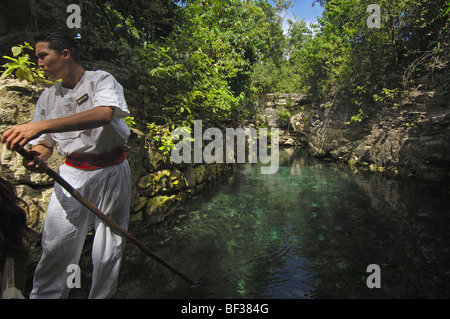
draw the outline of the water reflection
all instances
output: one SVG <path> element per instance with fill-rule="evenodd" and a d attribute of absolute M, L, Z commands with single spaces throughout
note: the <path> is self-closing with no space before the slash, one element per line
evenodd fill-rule
<path fill-rule="evenodd" d="M 140 254 L 135 248 L 128 247 L 121 274 L 121 281 L 117 297 L 122 298 L 386 298 L 450 298 L 449 244 L 450 234 L 450 202 L 448 185 L 425 183 L 419 181 L 394 179 L 376 174 L 354 171 L 346 167 L 309 158 L 305 152 L 290 149 L 280 151 L 280 169 L 275 175 L 260 175 L 257 165 L 246 165 L 233 179 L 210 188 L 190 206 L 188 211 L 164 230 L 171 239 L 155 251 L 199 281 L 199 288 L 189 289 L 183 281 Z M 365 282 L 370 274 L 365 271 L 369 264 L 378 264 L 381 269 L 381 288 L 369 289 Z M 145 227 L 136 227 L 132 232 L 150 243 L 153 237 Z"/>

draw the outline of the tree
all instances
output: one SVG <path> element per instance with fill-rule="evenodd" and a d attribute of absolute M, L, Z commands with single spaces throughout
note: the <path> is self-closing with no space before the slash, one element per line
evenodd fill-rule
<path fill-rule="evenodd" d="M 166 122 L 170 121 L 187 125 L 195 118 L 201 118 L 206 122 L 219 126 L 229 121 L 239 121 L 245 112 L 245 101 L 249 91 L 249 80 L 254 64 L 264 59 L 277 50 L 270 40 L 270 33 L 274 30 L 273 17 L 268 17 L 256 1 L 224 0 L 220 1 L 202 0 L 193 0 L 187 2 L 179 11 L 183 18 L 179 22 L 169 37 L 157 44 L 149 44 L 139 51 L 139 55 L 135 61 L 141 84 L 149 110 L 146 114 L 157 114 L 164 117 Z"/>
<path fill-rule="evenodd" d="M 137 46 L 142 47 L 147 43 L 159 41 L 161 38 L 169 36 L 178 22 L 178 12 L 179 8 L 176 0 L 135 0 L 131 1 L 119 0 L 99 1 L 101 0 L 83 0 L 82 4 L 83 20 L 82 27 L 79 32 L 82 36 L 81 40 L 84 50 L 84 55 L 94 59 L 115 59 L 122 50 L 133 48 Z"/>
<path fill-rule="evenodd" d="M 294 20 L 288 19 L 288 24 L 287 45 L 288 55 L 296 51 L 300 50 L 306 41 L 312 38 L 312 32 L 303 19 L 301 20 L 296 19 Z"/>
<path fill-rule="evenodd" d="M 369 28 L 366 23 L 369 14 L 365 11 L 372 1 L 368 0 L 329 0 L 320 2 L 324 7 L 324 14 L 319 20 L 319 25 L 313 38 L 307 40 L 299 50 L 294 50 L 291 54 L 297 68 L 301 69 L 310 86 L 310 93 L 321 100 L 333 98 L 338 94 L 351 95 L 358 103 L 373 102 L 373 95 L 384 88 L 393 89 L 402 85 L 405 72 L 413 66 L 417 66 L 416 59 L 427 57 L 427 62 L 439 56 L 441 62 L 447 59 L 442 49 L 448 45 L 448 20 L 441 14 L 445 7 L 445 0 L 432 1 L 428 0 L 415 1 L 409 0 L 384 1 L 380 2 L 381 14 L 381 28 Z M 435 54 L 430 53 L 434 50 Z"/>

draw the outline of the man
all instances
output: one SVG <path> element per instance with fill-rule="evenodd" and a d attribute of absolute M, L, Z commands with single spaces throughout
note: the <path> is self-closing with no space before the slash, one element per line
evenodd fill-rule
<path fill-rule="evenodd" d="M 55 146 L 60 154 L 67 158 L 59 170 L 60 175 L 90 202 L 127 230 L 128 225 L 131 185 L 131 176 L 124 148 L 130 132 L 123 118 L 129 115 L 122 87 L 109 73 L 102 71 L 86 71 L 81 67 L 76 41 L 60 32 L 50 32 L 40 35 L 36 40 L 36 53 L 39 65 L 50 80 L 63 80 L 42 93 L 37 103 L 32 123 L 16 126 L 5 132 L 1 139 L 8 149 L 13 149 L 17 145 L 23 146 L 30 141 L 36 160 L 28 161 L 24 160 L 25 167 L 32 171 L 43 172 Z M 114 232 L 92 213 L 74 199 L 56 183 L 48 207 L 43 230 L 42 245 L 43 254 L 37 266 L 30 298 L 66 298 L 69 292 L 67 280 L 73 272 L 67 270 L 69 265 L 78 264 L 84 241 L 90 225 L 94 224 L 95 234 L 92 249 L 93 273 L 89 298 L 110 298 L 116 291 L 121 260 L 125 246 L 125 240 Z"/>

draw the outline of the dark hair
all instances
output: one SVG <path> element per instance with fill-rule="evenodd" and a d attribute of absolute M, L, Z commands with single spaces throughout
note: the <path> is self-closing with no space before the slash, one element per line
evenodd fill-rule
<path fill-rule="evenodd" d="M 5 255 L 14 255 L 15 251 L 23 249 L 23 240 L 26 235 L 36 233 L 27 226 L 27 221 L 28 205 L 21 199 L 17 196 L 17 192 L 13 184 L 4 179 L 0 175 L 0 262 Z"/>
<path fill-rule="evenodd" d="M 73 59 L 75 63 L 80 64 L 80 56 L 78 47 L 76 41 L 65 33 L 58 31 L 48 31 L 50 32 L 45 32 L 41 34 L 35 38 L 35 43 L 42 42 L 49 42 L 49 48 L 59 53 L 66 49 L 70 51 Z"/>

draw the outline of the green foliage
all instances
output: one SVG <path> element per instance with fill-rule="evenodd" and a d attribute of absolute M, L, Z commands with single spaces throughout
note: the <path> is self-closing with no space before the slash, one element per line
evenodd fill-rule
<path fill-rule="evenodd" d="M 159 134 L 158 141 L 166 152 L 170 148 L 169 133 L 175 126 L 190 127 L 195 119 L 202 119 L 205 124 L 217 127 L 240 124 L 244 120 L 255 121 L 255 102 L 262 93 L 308 93 L 310 98 L 320 103 L 344 97 L 360 111 L 346 123 L 360 123 L 376 107 L 388 105 L 396 107 L 399 98 L 419 81 L 426 79 L 426 89 L 449 90 L 450 76 L 447 66 L 449 62 L 449 14 L 450 2 L 446 0 L 381 0 L 377 3 L 381 9 L 381 28 L 369 28 L 366 23 L 370 13 L 365 11 L 372 0 L 318 0 L 325 10 L 317 25 L 308 26 L 304 20 L 288 20 L 287 34 L 283 33 L 281 13 L 292 6 L 292 1 L 280 0 L 274 2 L 266 0 L 199 0 L 179 1 L 173 0 L 137 1 L 113 0 L 105 1 L 83 0 L 82 41 L 84 51 L 92 58 L 107 58 L 130 67 L 142 95 L 142 104 L 136 115 L 136 123 L 153 123 L 168 130 L 165 134 Z M 289 116 L 281 111 L 280 116 Z"/>
<path fill-rule="evenodd" d="M 381 92 L 381 95 L 375 94 L 374 95 L 374 100 L 377 101 L 384 101 L 387 99 L 393 99 L 396 95 L 398 92 L 398 88 L 393 89 L 383 88 Z"/>
<path fill-rule="evenodd" d="M 303 91 L 304 85 L 303 77 L 289 62 L 285 61 L 278 66 L 270 59 L 262 63 L 256 64 L 250 77 L 250 83 L 252 86 L 253 90 L 259 94 L 272 93 L 272 92 L 279 93 L 294 93 Z"/>
<path fill-rule="evenodd" d="M 135 50 L 136 54 L 131 59 L 132 68 L 136 70 L 136 76 L 140 83 L 139 87 L 143 95 L 144 106 L 141 111 L 144 117 L 162 124 L 171 122 L 181 126 L 190 126 L 195 118 L 201 118 L 205 123 L 220 126 L 231 121 L 236 121 L 250 113 L 248 109 L 248 97 L 252 94 L 249 79 L 253 70 L 253 65 L 275 51 L 278 44 L 268 41 L 268 34 L 275 33 L 274 18 L 266 16 L 262 5 L 268 2 L 262 1 L 257 3 L 252 1 L 226 0 L 220 1 L 194 0 L 188 2 L 180 11 L 183 17 L 171 35 L 159 43 L 149 43 Z"/>
<path fill-rule="evenodd" d="M 283 121 L 288 120 L 291 116 L 292 115 L 288 108 L 284 108 L 286 107 L 277 106 L 278 114 L 277 112 L 277 117 L 278 119 Z"/>
<path fill-rule="evenodd" d="M 361 122 L 365 119 L 368 118 L 368 114 L 367 116 L 362 109 L 359 109 L 359 110 L 357 114 L 352 116 L 349 122 L 345 122 L 345 124 L 349 124 L 353 122 L 357 123 Z"/>
<path fill-rule="evenodd" d="M 164 155 L 168 155 L 171 151 L 175 144 L 174 143 L 171 137 L 171 135 L 170 130 L 166 127 L 160 127 L 158 126 L 154 123 L 148 123 L 147 127 L 149 131 L 149 135 L 156 143 L 158 148 Z"/>
<path fill-rule="evenodd" d="M 25 53 L 25 49 L 34 51 L 33 47 L 28 43 L 24 41 L 24 44 L 12 47 L 11 50 L 14 57 L 4 56 L 2 57 L 11 61 L 2 66 L 6 69 L 0 78 L 0 80 L 10 77 L 14 77 L 21 81 L 25 80 L 30 83 L 34 83 L 39 81 L 53 83 L 47 80 L 46 81 L 43 71 L 34 67 L 35 63 L 30 60 L 29 54 Z"/>
<path fill-rule="evenodd" d="M 312 30 L 309 28 L 304 20 L 293 19 L 288 19 L 288 23 L 287 46 L 287 53 L 289 56 L 299 50 L 304 46 L 306 41 L 310 41 L 312 37 Z"/>
<path fill-rule="evenodd" d="M 290 46 L 289 61 L 301 76 L 301 81 L 306 85 L 298 88 L 319 101 L 330 100 L 344 95 L 358 105 L 369 105 L 375 101 L 388 100 L 389 94 L 384 97 L 383 88 L 398 88 L 397 97 L 401 97 L 404 91 L 417 85 L 416 79 L 426 83 L 426 88 L 446 91 L 450 82 L 447 65 L 449 61 L 449 35 L 448 31 L 449 19 L 444 16 L 447 6 L 444 0 L 415 0 L 382 1 L 377 3 L 381 9 L 381 28 L 370 28 L 365 24 L 370 14 L 365 11 L 368 6 L 374 2 L 370 0 L 331 0 L 329 1 L 319 1 L 324 7 L 324 13 L 317 26 L 312 26 L 314 36 L 298 37 L 295 32 L 289 33 L 287 43 L 302 43 L 297 46 Z M 361 117 L 356 116 L 355 122 Z"/>
<path fill-rule="evenodd" d="M 94 0 L 83 0 L 81 5 L 83 13 L 83 21 L 81 29 L 79 32 L 82 36 L 81 40 L 83 57 L 86 59 L 105 59 L 120 63 L 126 64 L 128 59 L 128 55 L 136 46 L 141 47 L 149 43 L 153 43 L 162 38 L 169 36 L 179 19 L 177 1 L 167 0 L 135 0 L 131 1 L 123 0 L 110 0 L 106 1 Z"/>
<path fill-rule="evenodd" d="M 196 117 L 215 122 L 226 121 L 238 103 L 238 98 L 233 95 L 225 78 L 219 71 L 219 69 L 207 55 L 200 49 L 193 52 L 179 52 L 176 47 L 157 47 L 153 45 L 148 45 L 143 49 L 139 50 L 139 55 L 134 62 L 140 66 L 140 89 L 144 96 L 143 100 L 145 107 L 144 111 L 148 117 L 157 117 L 164 119 L 163 123 L 173 122 L 183 126 L 190 126 Z"/>
<path fill-rule="evenodd" d="M 171 130 L 173 127 L 169 128 L 168 126 L 159 126 L 154 123 L 148 123 L 147 126 L 149 136 L 153 141 L 158 149 L 160 150 L 163 155 L 170 155 L 171 151 L 179 142 L 175 144 L 172 138 Z M 187 135 L 191 135 L 192 131 L 189 127 L 180 127 L 179 130 Z M 192 138 L 186 138 L 186 142 L 191 142 L 195 140 Z"/>
<path fill-rule="evenodd" d="M 124 119 L 128 127 L 131 128 L 134 126 L 136 126 L 136 122 L 134 121 L 134 117 L 125 117 Z"/>
<path fill-rule="evenodd" d="M 298 54 L 305 42 L 311 39 L 312 35 L 312 31 L 308 28 L 303 20 L 294 20 L 288 19 L 288 33 L 286 37 L 283 35 L 284 40 L 277 41 L 283 44 L 278 52 L 283 54 L 281 58 L 277 55 L 272 54 L 262 61 L 254 65 L 250 80 L 252 90 L 258 94 L 273 93 L 292 93 L 305 91 L 307 86 L 305 77 L 302 70 L 294 63 L 295 59 L 293 56 Z"/>

